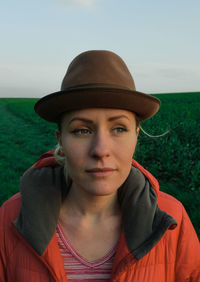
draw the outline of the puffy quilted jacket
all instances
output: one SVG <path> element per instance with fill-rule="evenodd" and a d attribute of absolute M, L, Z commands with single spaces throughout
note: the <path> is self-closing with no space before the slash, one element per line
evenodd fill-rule
<path fill-rule="evenodd" d="M 133 161 L 133 166 L 127 180 L 119 189 L 119 201 L 122 213 L 122 230 L 120 240 L 116 252 L 110 281 L 143 282 L 182 282 L 187 281 L 200 282 L 200 245 L 192 224 L 182 204 L 170 195 L 159 191 L 159 186 L 155 178 L 135 161 Z M 53 156 L 53 152 L 48 152 L 42 156 L 36 164 L 24 174 L 21 180 L 20 192 L 4 203 L 0 210 L 0 282 L 30 282 L 67 281 L 62 260 L 58 246 L 55 230 L 57 224 L 60 206 L 70 186 L 65 180 L 63 174 L 63 168 L 57 165 Z"/>

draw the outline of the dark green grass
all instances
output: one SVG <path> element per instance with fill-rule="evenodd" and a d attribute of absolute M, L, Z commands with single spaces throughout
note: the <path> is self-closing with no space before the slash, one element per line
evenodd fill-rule
<path fill-rule="evenodd" d="M 162 190 L 174 196 L 182 202 L 188 212 L 197 232 L 200 237 L 200 165 L 200 126 L 200 93 L 184 93 L 182 94 L 164 94 L 155 96 L 161 99 L 161 108 L 157 115 L 149 120 L 142 123 L 143 129 L 152 135 L 159 135 L 169 130 L 168 134 L 162 137 L 158 138 L 149 137 L 140 132 L 137 148 L 136 147 L 135 159 L 155 176 L 159 181 Z M 41 120 L 34 112 L 33 106 L 37 99 L 6 99 L 0 99 L 0 161 L 0 204 L 19 190 L 19 185 L 20 177 L 26 169 L 30 167 L 35 162 L 41 154 L 55 147 L 56 143 L 55 133 L 56 125 Z"/>
<path fill-rule="evenodd" d="M 40 120 L 34 113 L 33 109 L 33 105 L 37 99 L 0 99 L 0 133 L 0 178 L 1 182 L 0 187 L 0 204 L 19 190 L 19 183 L 20 177 L 26 169 L 30 167 L 38 158 L 42 153 L 53 148 L 56 144 L 55 133 L 55 125 L 50 125 L 44 121 Z"/>
<path fill-rule="evenodd" d="M 151 138 L 141 133 L 136 151 L 135 158 L 151 172 L 159 181 L 161 189 L 162 190 L 174 196 L 183 203 L 192 221 L 199 236 L 200 237 L 200 179 L 200 110 L 200 93 L 192 93 L 188 94 L 170 94 L 154 95 L 162 100 L 161 108 L 157 115 L 149 120 L 142 123 L 142 127 L 151 135 L 159 135 L 169 130 L 168 134 L 159 138 Z"/>

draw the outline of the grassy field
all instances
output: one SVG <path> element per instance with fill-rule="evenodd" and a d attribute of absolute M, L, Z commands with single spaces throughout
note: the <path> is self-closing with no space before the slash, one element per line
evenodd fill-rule
<path fill-rule="evenodd" d="M 200 114 L 199 110 L 200 106 L 200 93 L 180 93 L 176 94 L 154 95 L 162 100 L 161 109 L 157 115 L 151 119 L 142 123 L 143 129 L 152 135 L 159 135 L 169 130 L 169 133 L 162 137 L 158 138 L 148 137 L 141 132 L 135 154 L 135 159 L 155 176 L 159 181 L 161 190 L 165 191 L 179 199 L 184 205 L 194 225 L 199 237 L 200 237 L 200 148 Z M 0 103 L 0 178 L 1 182 L 0 189 L 0 205 L 7 199 L 19 190 L 19 185 L 20 177 L 26 169 L 30 167 L 38 158 L 41 154 L 55 147 L 56 143 L 55 133 L 56 125 L 48 123 L 39 119 L 34 112 L 33 106 L 37 99 L 17 99 L 1 98 Z"/>

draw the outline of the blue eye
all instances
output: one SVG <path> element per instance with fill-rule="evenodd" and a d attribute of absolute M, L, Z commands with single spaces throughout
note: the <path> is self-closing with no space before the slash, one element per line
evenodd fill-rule
<path fill-rule="evenodd" d="M 91 134 L 91 131 L 88 129 L 76 129 L 71 132 L 75 135 L 86 135 Z"/>
<path fill-rule="evenodd" d="M 122 133 L 127 131 L 127 129 L 123 127 L 116 127 L 118 128 L 114 128 L 114 131 L 117 133 Z"/>

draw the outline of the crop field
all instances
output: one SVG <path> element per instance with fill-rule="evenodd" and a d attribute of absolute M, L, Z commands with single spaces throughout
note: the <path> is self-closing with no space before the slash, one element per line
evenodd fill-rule
<path fill-rule="evenodd" d="M 169 133 L 161 137 L 150 137 L 145 135 L 141 130 L 134 158 L 157 178 L 160 184 L 160 189 L 174 196 L 184 204 L 200 239 L 200 109 L 200 92 L 196 93 L 186 93 L 166 94 L 154 95 L 162 101 L 160 110 L 157 115 L 141 124 L 143 129 L 150 135 L 159 135 L 169 131 Z M 25 170 L 29 168 L 39 157 L 43 153 L 55 147 L 56 143 L 55 133 L 56 125 L 43 121 L 34 113 L 33 106 L 37 99 L 13 98 L 0 98 L 0 205 L 19 190 L 19 184 L 20 178 Z"/>

